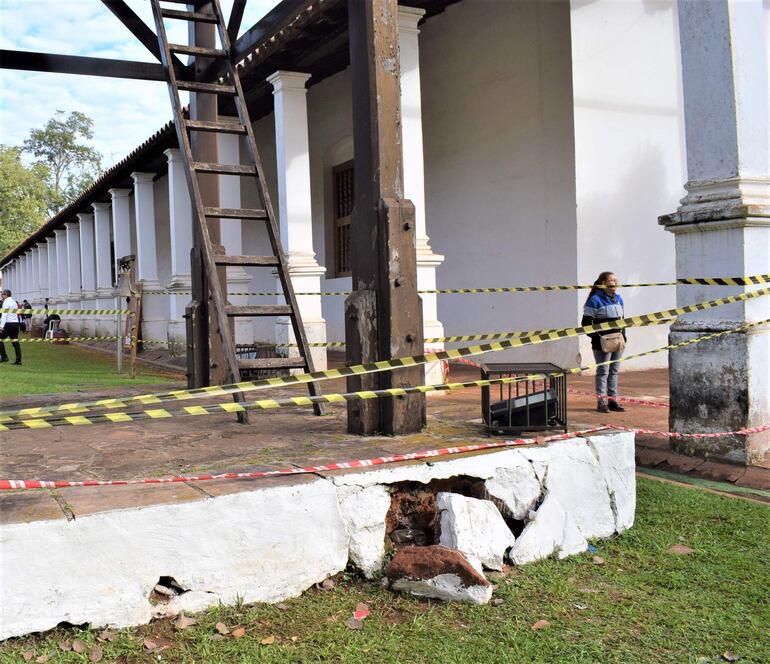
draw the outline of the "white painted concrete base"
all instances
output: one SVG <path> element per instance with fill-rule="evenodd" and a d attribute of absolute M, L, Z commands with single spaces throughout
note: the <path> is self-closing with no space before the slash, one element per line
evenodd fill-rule
<path fill-rule="evenodd" d="M 0 528 L 0 639 L 53 628 L 62 621 L 119 627 L 147 623 L 156 615 L 199 610 L 220 603 L 276 602 L 299 595 L 311 585 L 344 569 L 349 560 L 370 577 L 382 569 L 385 553 L 385 517 L 390 505 L 390 495 L 401 482 L 423 482 L 457 476 L 487 480 L 490 493 L 506 495 L 518 511 L 530 505 L 534 476 L 540 489 L 523 534 L 514 542 L 510 556 L 520 563 L 557 553 L 562 556 L 585 550 L 588 539 L 625 531 L 633 524 L 635 504 L 634 434 L 618 433 L 592 437 L 420 465 L 394 465 L 366 472 L 345 474 L 289 486 L 274 486 L 187 503 L 108 512 L 64 520 L 5 525 Z M 151 605 L 149 595 L 161 576 L 172 576 L 186 592 L 164 605 Z M 522 495 L 506 481 L 516 482 L 523 476 Z M 534 475 L 521 474 L 529 465 Z"/>

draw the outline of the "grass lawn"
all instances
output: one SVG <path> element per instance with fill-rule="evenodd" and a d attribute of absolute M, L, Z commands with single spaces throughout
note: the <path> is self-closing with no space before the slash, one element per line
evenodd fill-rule
<path fill-rule="evenodd" d="M 48 343 L 22 343 L 22 366 L 12 365 L 14 357 L 10 344 L 5 343 L 10 362 L 0 364 L 0 398 L 101 388 L 165 383 L 184 380 L 182 374 L 169 372 L 137 364 L 137 377 L 132 380 L 129 376 L 128 365 L 124 362 L 124 373 L 116 374 L 115 356 L 71 345 L 55 345 Z"/>
<path fill-rule="evenodd" d="M 101 630 L 60 629 L 44 635 L 10 640 L 0 646 L 0 662 L 19 662 L 25 652 L 31 661 L 87 662 L 92 646 L 99 646 L 105 662 L 314 662 L 490 662 L 719 662 L 731 651 L 743 662 L 770 662 L 768 591 L 770 584 L 770 509 L 766 506 L 640 478 L 636 527 L 618 538 L 595 543 L 605 564 L 596 564 L 591 553 L 564 560 L 547 560 L 517 568 L 496 580 L 495 597 L 504 601 L 498 606 L 444 604 L 393 595 L 379 585 L 341 574 L 333 590 L 313 590 L 283 604 L 216 608 L 196 617 L 196 624 L 179 631 L 166 619 L 136 629 L 117 630 L 115 641 L 98 638 Z M 359 632 L 344 625 L 358 602 L 366 602 L 371 612 Z M 80 639 L 87 645 L 84 654 L 62 651 L 56 641 Z M 242 638 L 218 635 L 215 625 L 221 621 L 229 629 L 246 628 Z M 695 548 L 691 555 L 678 555 L 667 551 L 675 543 Z M 167 649 L 150 653 L 146 638 Z M 551 624 L 535 631 L 531 626 L 541 619 Z"/>

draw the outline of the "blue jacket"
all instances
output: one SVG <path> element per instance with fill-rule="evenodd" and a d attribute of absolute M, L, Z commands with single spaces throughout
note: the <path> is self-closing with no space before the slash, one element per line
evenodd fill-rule
<path fill-rule="evenodd" d="M 607 321 L 616 320 L 624 318 L 624 303 L 621 295 L 617 293 L 612 297 L 602 290 L 598 290 L 589 297 L 584 306 L 583 317 L 581 321 L 581 326 L 592 325 Z M 609 330 L 590 334 L 592 349 L 601 350 L 600 336 L 618 331 L 616 330 Z M 623 335 L 625 340 L 625 330 L 622 330 Z"/>

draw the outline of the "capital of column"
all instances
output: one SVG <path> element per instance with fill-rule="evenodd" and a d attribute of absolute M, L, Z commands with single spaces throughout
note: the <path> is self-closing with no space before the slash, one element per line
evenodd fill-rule
<path fill-rule="evenodd" d="M 172 163 L 181 162 L 182 160 L 182 154 L 180 149 L 176 148 L 169 148 L 163 151 L 163 153 L 166 157 L 168 162 Z"/>
<path fill-rule="evenodd" d="M 310 79 L 311 74 L 281 70 L 278 70 L 265 79 L 274 87 L 273 94 L 275 95 L 286 90 L 296 90 L 306 92 L 306 82 Z"/>
<path fill-rule="evenodd" d="M 154 181 L 155 175 L 154 173 L 146 172 L 132 172 L 131 177 L 135 184 L 135 185 L 142 184 L 150 184 Z"/>
<path fill-rule="evenodd" d="M 426 10 L 420 8 L 398 5 L 398 24 L 399 34 L 408 34 L 419 35 L 419 31 L 418 24 L 425 14 Z"/>
<path fill-rule="evenodd" d="M 79 227 L 79 221 L 72 220 L 64 223 L 64 225 L 67 232 L 77 230 Z"/>
<path fill-rule="evenodd" d="M 286 253 L 287 259 L 287 267 L 290 274 L 297 276 L 316 276 L 320 277 L 324 276 L 326 272 L 326 268 L 318 263 L 315 257 L 315 252 L 299 251 L 290 251 Z"/>
<path fill-rule="evenodd" d="M 703 224 L 708 223 L 710 229 L 756 226 L 770 226 L 770 177 L 758 177 L 754 176 L 696 181 L 690 181 L 684 186 L 688 193 L 680 202 L 677 212 L 659 217 L 659 224 L 672 232 L 677 233 L 703 230 Z"/>
<path fill-rule="evenodd" d="M 46 240 L 36 243 L 36 248 L 40 251 L 47 251 L 47 246 L 48 238 L 44 239 Z"/>
<path fill-rule="evenodd" d="M 78 213 L 77 215 L 79 224 L 80 223 L 84 222 L 82 221 L 88 222 L 93 220 L 93 214 L 91 213 Z"/>
<path fill-rule="evenodd" d="M 113 200 L 121 198 L 126 198 L 131 194 L 131 189 L 127 188 L 112 188 L 107 191 L 111 196 Z"/>
<path fill-rule="evenodd" d="M 416 257 L 417 265 L 421 267 L 437 267 L 441 265 L 445 259 L 444 255 L 434 253 L 430 245 L 427 237 L 419 238 L 416 239 Z"/>
<path fill-rule="evenodd" d="M 109 210 L 111 206 L 111 204 L 107 202 L 95 202 L 91 204 L 94 211 L 100 211 Z"/>

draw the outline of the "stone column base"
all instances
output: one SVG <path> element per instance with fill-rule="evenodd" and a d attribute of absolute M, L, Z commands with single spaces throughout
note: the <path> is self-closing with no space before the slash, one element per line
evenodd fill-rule
<path fill-rule="evenodd" d="M 670 405 L 669 423 L 671 431 L 704 433 L 739 430 L 770 423 L 770 373 L 767 368 L 770 357 L 770 325 L 738 332 L 670 351 L 669 357 Z M 714 438 L 671 438 L 671 448 L 677 452 L 695 456 L 725 460 L 750 465 L 759 463 L 770 454 L 770 431 L 748 434 L 735 434 Z M 742 323 L 729 321 L 678 322 L 671 329 L 669 344 L 675 344 L 711 333 L 734 329 Z"/>
<path fill-rule="evenodd" d="M 142 328 L 142 340 L 160 341 L 162 344 L 153 344 L 154 348 L 166 346 L 168 338 L 169 317 L 168 313 L 169 307 L 168 303 L 169 297 L 165 296 L 142 296 L 141 324 Z M 156 280 L 143 280 L 143 291 L 162 290 L 161 284 Z"/>

